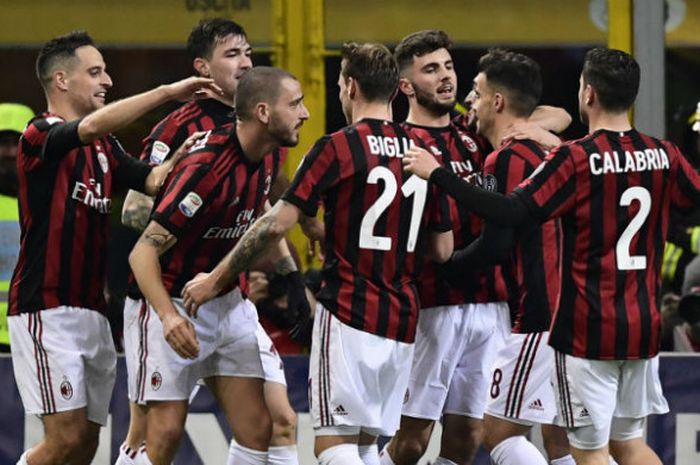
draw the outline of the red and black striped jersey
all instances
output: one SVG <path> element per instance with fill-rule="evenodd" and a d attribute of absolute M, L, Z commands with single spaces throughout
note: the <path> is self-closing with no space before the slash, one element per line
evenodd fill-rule
<path fill-rule="evenodd" d="M 440 278 L 437 268 L 431 260 L 425 260 L 420 276 L 419 289 L 421 308 L 430 308 L 445 305 L 457 305 L 465 303 L 506 302 L 508 298 L 506 285 L 499 265 L 483 272 L 465 270 L 460 288 L 450 286 L 447 280 Z M 483 166 L 485 155 L 488 151 L 481 138 L 472 133 L 464 131 L 451 124 L 445 127 L 425 127 L 403 122 L 403 127 L 420 139 L 425 147 L 441 159 L 442 164 L 459 176 L 469 181 L 480 172 Z M 459 204 L 451 197 L 447 197 L 452 225 L 455 249 L 462 249 L 480 235 L 482 221 Z"/>
<path fill-rule="evenodd" d="M 558 218 L 541 223 L 529 222 L 517 229 L 514 249 L 509 260 L 503 264 L 503 274 L 508 285 L 514 333 L 531 333 L 548 331 L 558 300 L 560 288 L 560 265 L 561 231 Z M 545 158 L 545 152 L 536 142 L 529 140 L 511 140 L 490 154 L 486 159 L 483 173 L 487 180 L 486 184 L 495 188 L 499 193 L 506 194 L 510 193 L 524 180 L 530 176 Z"/>
<path fill-rule="evenodd" d="M 435 194 L 429 182 L 403 172 L 401 159 L 410 146 L 419 142 L 397 123 L 373 119 L 364 119 L 359 122 L 320 139 L 305 157 L 283 199 L 297 206 L 308 216 L 314 216 L 321 201 L 324 207 L 326 255 L 322 271 L 323 285 L 317 296 L 318 300 L 342 322 L 357 329 L 391 339 L 407 342 L 414 341 L 419 302 L 416 278 L 422 259 L 421 251 L 426 230 L 445 231 L 450 229 L 446 198 Z"/>
<path fill-rule="evenodd" d="M 151 132 L 143 141 L 143 149 L 140 156 L 141 160 L 146 161 L 153 165 L 160 165 L 172 155 L 185 141 L 190 135 L 198 131 L 208 131 L 219 127 L 230 126 L 235 123 L 235 112 L 233 108 L 215 99 L 202 99 L 188 102 L 169 114 L 154 127 Z"/>
<path fill-rule="evenodd" d="M 202 99 L 188 102 L 168 115 L 154 127 L 148 137 L 143 140 L 143 149 L 140 156 L 142 160 L 154 165 L 162 164 L 182 145 L 189 136 L 198 131 L 207 131 L 219 128 L 230 128 L 235 125 L 236 117 L 234 108 L 215 99 Z M 288 152 L 287 147 L 279 147 L 273 153 L 274 159 L 278 162 L 277 173 L 282 173 L 282 166 L 285 162 Z M 131 273 L 129 279 L 130 295 L 138 295 L 138 287 Z M 247 290 L 247 276 L 242 272 L 240 281 L 241 289 Z"/>
<path fill-rule="evenodd" d="M 214 99 L 204 99 L 190 101 L 168 115 L 154 127 L 148 137 L 143 140 L 143 149 L 140 156 L 141 160 L 145 161 L 153 165 L 160 165 L 170 157 L 185 141 L 189 136 L 198 131 L 208 131 L 217 128 L 230 128 L 235 124 L 236 116 L 234 108 Z M 281 147 L 275 150 L 279 153 L 280 170 L 286 159 L 288 152 L 287 147 Z"/>
<path fill-rule="evenodd" d="M 552 324 L 550 344 L 559 351 L 575 356 L 593 359 L 614 360 L 648 358 L 658 354 L 660 339 L 659 293 L 661 284 L 660 271 L 671 208 L 686 209 L 700 203 L 700 178 L 673 143 L 652 138 L 635 130 L 620 132 L 598 130 L 585 138 L 565 144 L 552 151 L 534 175 L 515 191 L 523 199 L 534 216 L 542 220 L 561 216 L 563 229 L 562 284 L 560 302 Z"/>
<path fill-rule="evenodd" d="M 277 175 L 279 164 L 279 152 L 267 155 L 259 162 L 250 161 L 241 149 L 234 127 L 214 129 L 180 161 L 168 178 L 155 203 L 151 219 L 177 237 L 177 242 L 160 257 L 163 283 L 172 297 L 179 297 L 184 284 L 199 273 L 211 271 L 237 243 L 246 231 L 262 213 L 273 181 Z"/>
<path fill-rule="evenodd" d="M 84 145 L 78 137 L 78 120 L 66 123 L 60 116 L 45 113 L 31 120 L 20 140 L 18 150 L 19 205 L 21 232 L 20 254 L 12 279 L 9 298 L 9 314 L 13 315 L 53 308 L 64 305 L 104 311 L 106 306 L 104 297 L 107 251 L 112 195 L 115 185 L 142 190 L 150 170 L 148 166 L 125 153 L 118 141 L 112 136 L 103 137 Z"/>

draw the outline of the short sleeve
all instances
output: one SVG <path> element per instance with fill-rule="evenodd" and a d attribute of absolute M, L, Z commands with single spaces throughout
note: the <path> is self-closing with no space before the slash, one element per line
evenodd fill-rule
<path fill-rule="evenodd" d="M 145 188 L 146 179 L 151 171 L 151 166 L 126 153 L 122 146 L 115 137 L 110 135 L 106 137 L 107 142 L 109 145 L 109 151 L 112 156 L 114 165 L 114 179 L 119 186 L 143 192 Z"/>
<path fill-rule="evenodd" d="M 57 116 L 48 116 L 33 119 L 28 125 L 24 132 L 20 141 L 20 151 L 24 156 L 20 161 L 23 168 L 28 171 L 35 169 L 47 161 L 57 161 L 61 159 L 71 150 L 82 145 L 78 133 L 78 129 L 81 119 L 68 122 Z"/>

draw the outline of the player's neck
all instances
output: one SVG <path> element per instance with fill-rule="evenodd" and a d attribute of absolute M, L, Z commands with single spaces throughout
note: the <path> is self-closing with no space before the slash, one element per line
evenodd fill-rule
<path fill-rule="evenodd" d="M 59 99 L 47 99 L 47 111 L 52 114 L 62 117 L 66 121 L 70 121 L 87 116 L 86 114 L 81 114 L 74 109 L 68 102 L 62 101 Z"/>
<path fill-rule="evenodd" d="M 592 133 L 598 130 L 603 129 L 618 132 L 623 132 L 631 130 L 632 128 L 627 112 L 619 113 L 597 112 L 590 112 L 588 115 L 588 119 L 589 133 Z"/>
<path fill-rule="evenodd" d="M 420 126 L 431 127 L 444 127 L 449 125 L 450 121 L 450 116 L 449 112 L 442 115 L 437 115 L 426 108 L 422 106 L 412 102 L 409 108 L 409 112 L 406 121 L 407 123 Z"/>
<path fill-rule="evenodd" d="M 354 101 L 352 109 L 352 124 L 356 123 L 361 120 L 366 118 L 375 119 L 386 120 L 390 121 L 393 120 L 393 116 L 390 102 L 368 102 Z"/>
<path fill-rule="evenodd" d="M 527 118 L 521 118 L 508 114 L 503 114 L 495 119 L 489 134 L 485 134 L 492 147 L 497 148 L 502 144 L 504 138 L 508 133 L 513 124 L 521 122 L 526 122 Z"/>
<path fill-rule="evenodd" d="M 213 94 L 213 92 L 211 98 L 217 100 L 226 105 L 230 107 L 234 106 L 235 95 L 233 96 L 223 95 L 225 96 L 220 96 L 217 94 Z"/>
<path fill-rule="evenodd" d="M 239 121 L 236 125 L 235 131 L 242 150 L 246 158 L 251 161 L 257 163 L 267 154 L 273 151 L 278 145 L 272 138 L 268 136 L 265 130 L 250 124 L 242 123 Z"/>

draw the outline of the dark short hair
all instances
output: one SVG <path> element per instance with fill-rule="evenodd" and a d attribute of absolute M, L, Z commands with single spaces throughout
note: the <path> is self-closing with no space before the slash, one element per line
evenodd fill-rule
<path fill-rule="evenodd" d="M 584 83 L 590 85 L 595 91 L 602 108 L 609 111 L 618 112 L 623 112 L 629 109 L 634 102 L 638 92 L 640 79 L 640 67 L 634 58 L 629 54 L 619 50 L 604 48 L 593 48 L 586 53 L 582 74 Z"/>
<path fill-rule="evenodd" d="M 444 31 L 438 30 L 424 30 L 410 34 L 402 39 L 396 47 L 394 52 L 394 56 L 398 64 L 399 70 L 402 72 L 413 63 L 414 59 L 443 48 L 448 49 L 452 46 L 448 36 Z"/>
<path fill-rule="evenodd" d="M 231 35 L 247 37 L 245 31 L 242 26 L 233 21 L 223 18 L 214 18 L 212 19 L 203 19 L 193 28 L 188 38 L 187 45 L 187 51 L 191 59 L 200 58 L 211 59 L 214 48 L 221 41 Z"/>
<path fill-rule="evenodd" d="M 500 91 L 508 94 L 510 107 L 518 117 L 529 117 L 538 104 L 542 93 L 542 80 L 540 66 L 532 59 L 523 54 L 501 49 L 491 49 L 488 53 L 481 57 L 478 64 L 478 72 L 484 73 L 489 84 Z"/>
<path fill-rule="evenodd" d="M 342 62 L 341 74 L 344 80 L 352 78 L 357 82 L 365 99 L 370 102 L 379 101 L 390 101 L 396 94 L 398 88 L 399 76 L 397 63 L 388 48 L 381 44 L 375 43 L 344 43 L 341 50 Z"/>
<path fill-rule="evenodd" d="M 280 95 L 281 83 L 284 79 L 292 79 L 297 80 L 295 76 L 288 72 L 279 68 L 264 66 L 256 66 L 246 71 L 239 81 L 234 103 L 237 119 L 243 121 L 251 118 L 257 104 L 263 102 L 273 105 L 276 103 Z"/>
<path fill-rule="evenodd" d="M 36 74 L 42 86 L 46 89 L 51 81 L 52 74 L 58 64 L 63 64 L 75 58 L 75 53 L 78 48 L 85 46 L 95 46 L 94 42 L 90 36 L 84 31 L 76 31 L 57 37 L 47 42 L 41 49 L 36 61 Z"/>

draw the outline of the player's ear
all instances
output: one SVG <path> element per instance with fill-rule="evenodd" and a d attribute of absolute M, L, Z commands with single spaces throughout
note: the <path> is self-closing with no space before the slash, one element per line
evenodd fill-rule
<path fill-rule="evenodd" d="M 267 103 L 263 102 L 259 102 L 255 107 L 255 113 L 256 117 L 260 122 L 264 124 L 268 124 L 270 119 L 270 109 Z"/>
<path fill-rule="evenodd" d="M 497 91 L 494 95 L 494 100 L 493 98 L 495 110 L 498 112 L 502 112 L 504 110 L 505 106 L 505 99 L 504 95 Z"/>
<path fill-rule="evenodd" d="M 357 81 L 355 80 L 351 77 L 348 78 L 347 87 L 347 91 L 348 95 L 351 99 L 355 98 L 357 93 L 358 87 Z"/>
<path fill-rule="evenodd" d="M 586 84 L 585 88 L 584 89 L 584 100 L 587 105 L 592 105 L 596 99 L 596 97 L 595 90 L 589 85 L 591 84 Z"/>
<path fill-rule="evenodd" d="M 400 78 L 399 85 L 399 90 L 408 97 L 415 95 L 415 91 L 412 85 L 408 79 L 404 78 Z"/>
<path fill-rule="evenodd" d="M 209 64 L 208 61 L 199 57 L 194 59 L 193 66 L 195 70 L 200 76 L 209 78 L 210 76 Z"/>
<path fill-rule="evenodd" d="M 55 84 L 57 88 L 63 91 L 67 91 L 68 83 L 67 85 L 68 77 L 68 72 L 61 70 L 53 72 L 52 79 Z"/>

